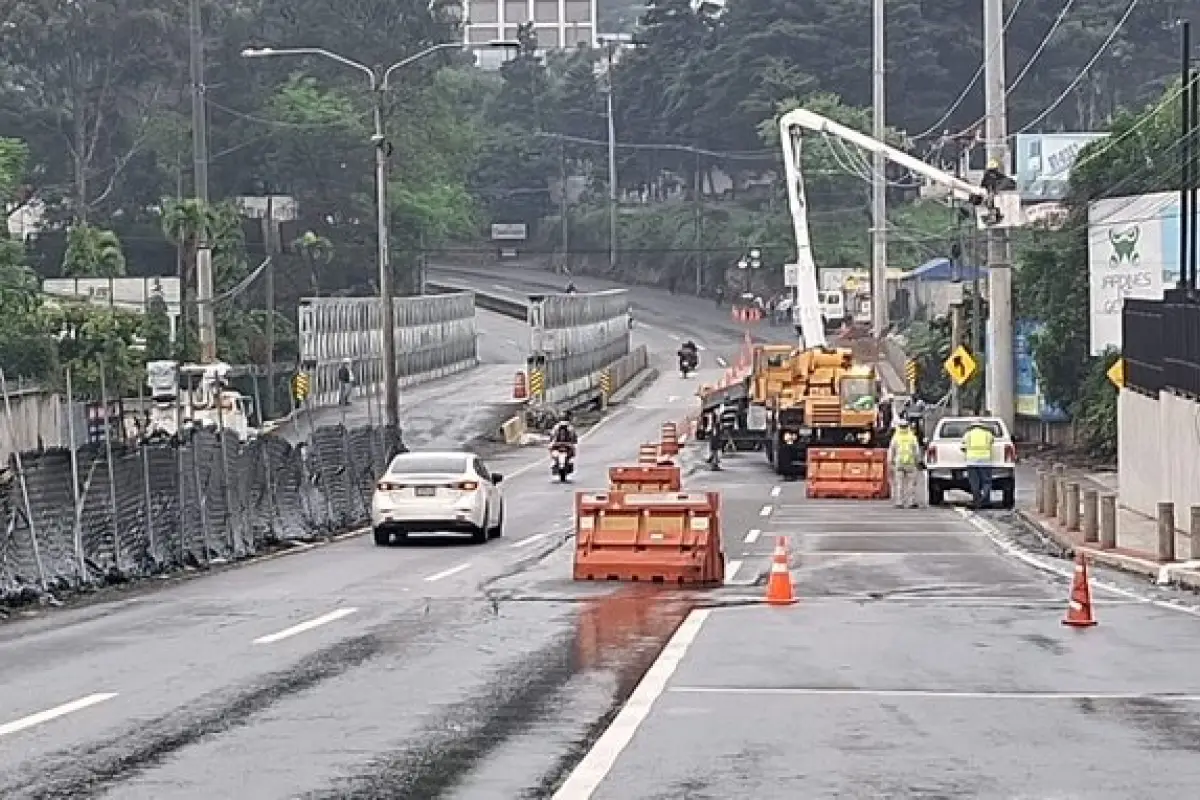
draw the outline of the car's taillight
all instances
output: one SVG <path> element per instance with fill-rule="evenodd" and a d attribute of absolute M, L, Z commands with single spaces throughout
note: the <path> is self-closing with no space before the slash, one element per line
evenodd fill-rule
<path fill-rule="evenodd" d="M 935 447 L 931 446 L 927 448 L 926 457 L 926 464 L 936 464 L 937 460 L 937 451 Z"/>
<path fill-rule="evenodd" d="M 387 481 L 380 481 L 376 487 L 381 491 L 396 491 L 404 488 L 404 484 L 395 483 Z"/>
<path fill-rule="evenodd" d="M 464 481 L 453 484 L 453 488 L 463 491 L 475 491 L 478 487 L 478 482 Z"/>
<path fill-rule="evenodd" d="M 1004 448 L 1004 461 L 1015 463 L 1016 461 L 1016 452 L 1014 444 L 1006 444 Z"/>

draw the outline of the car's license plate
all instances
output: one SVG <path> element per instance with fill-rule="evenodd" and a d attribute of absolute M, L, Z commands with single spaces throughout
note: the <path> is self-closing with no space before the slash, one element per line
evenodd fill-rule
<path fill-rule="evenodd" d="M 436 487 L 415 487 L 415 495 L 419 497 L 431 497 L 436 495 Z"/>

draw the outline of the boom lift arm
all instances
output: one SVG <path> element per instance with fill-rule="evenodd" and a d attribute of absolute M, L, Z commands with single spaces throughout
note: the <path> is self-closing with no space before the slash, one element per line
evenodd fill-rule
<path fill-rule="evenodd" d="M 801 132 L 806 130 L 835 136 L 872 153 L 881 153 L 888 159 L 933 182 L 949 189 L 952 196 L 984 210 L 980 215 L 981 225 L 1011 227 L 1019 224 L 1019 199 L 1010 190 L 1014 188 L 1010 179 L 998 173 L 993 177 L 991 168 L 984 187 L 976 186 L 875 139 L 806 109 L 796 109 L 782 115 L 778 124 L 783 154 L 789 206 L 797 248 L 797 279 L 794 314 L 798 319 L 804 348 L 827 348 L 819 303 L 816 267 L 812 252 L 807 215 L 807 202 L 801 170 Z M 1007 200 L 1002 213 L 998 208 L 996 200 L 1002 197 Z M 872 302 L 882 302 L 885 298 L 872 298 Z"/>

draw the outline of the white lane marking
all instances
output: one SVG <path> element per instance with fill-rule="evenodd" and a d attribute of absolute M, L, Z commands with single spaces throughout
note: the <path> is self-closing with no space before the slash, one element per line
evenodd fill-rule
<path fill-rule="evenodd" d="M 0 724 L 0 737 L 10 735 L 36 726 L 115 698 L 118 693 L 95 693 L 61 705 L 17 719 L 8 723 Z"/>
<path fill-rule="evenodd" d="M 830 556 L 845 557 L 902 557 L 906 556 L 933 557 L 989 558 L 995 558 L 995 554 L 990 552 L 979 553 L 948 551 L 877 551 L 833 550 L 811 550 L 804 554 L 808 557 Z"/>
<path fill-rule="evenodd" d="M 946 531 L 910 530 L 791 530 L 790 533 L 807 537 L 840 537 L 863 538 L 914 537 L 913 536 L 954 538 L 960 536 L 970 539 L 978 539 L 983 536 L 979 532 L 971 530 Z M 785 528 L 776 520 L 772 520 L 773 527 Z"/>
<path fill-rule="evenodd" d="M 1137 700 L 1141 699 L 1186 702 L 1200 702 L 1200 695 L 1194 694 L 1051 692 L 1030 691 L 1026 692 L 998 691 L 994 692 L 962 691 L 856 689 L 832 689 L 793 687 L 714 687 L 681 686 L 669 688 L 670 693 L 690 694 L 779 695 L 832 697 L 903 698 L 936 699 L 993 700 Z"/>
<path fill-rule="evenodd" d="M 728 363 L 726 359 L 720 356 L 719 355 L 716 359 L 717 364 L 721 367 L 724 368 L 728 366 Z"/>
<path fill-rule="evenodd" d="M 507 286 L 499 284 L 491 284 L 491 288 L 503 291 L 507 293 L 514 291 L 514 290 Z"/>
<path fill-rule="evenodd" d="M 271 644 L 308 631 L 356 613 L 357 608 L 341 608 L 318 617 L 269 635 L 264 636 L 254 640 L 253 644 Z"/>
<path fill-rule="evenodd" d="M 426 577 L 423 579 L 427 582 L 435 582 L 444 578 L 457 574 L 470 568 L 471 564 L 467 562 Z"/>
<path fill-rule="evenodd" d="M 522 548 L 541 540 L 551 535 L 549 531 L 532 535 L 511 543 L 511 547 L 516 548 Z"/>
<path fill-rule="evenodd" d="M 761 534 L 761 530 L 757 529 L 752 529 L 745 535 L 744 542 L 747 544 L 752 544 L 757 541 L 757 540 Z"/>
<path fill-rule="evenodd" d="M 964 509 L 955 509 L 959 514 L 977 528 L 1004 554 L 1046 573 L 1055 575 L 1070 582 L 1074 574 L 1074 565 L 1061 566 L 1027 552 L 1009 540 L 992 524 Z M 1119 587 L 1097 579 L 1093 576 L 1091 580 L 1092 587 L 1122 597 L 1159 608 L 1183 613 L 1195 617 L 1200 617 L 1200 608 L 1183 605 L 1177 602 L 1156 600 Z"/>
<path fill-rule="evenodd" d="M 767 517 L 771 515 L 774 506 L 768 505 L 764 505 L 760 510 L 759 515 L 762 517 Z"/>
<path fill-rule="evenodd" d="M 551 800 L 589 800 L 607 775 L 649 714 L 655 702 L 663 693 L 669 680 L 697 637 L 711 610 L 703 609 L 692 611 L 677 630 L 641 681 L 614 720 L 553 796 Z"/>
<path fill-rule="evenodd" d="M 670 395 L 667 399 L 667 403 L 675 403 L 679 401 L 679 396 L 675 395 Z"/>
<path fill-rule="evenodd" d="M 778 497 L 782 491 L 782 487 L 778 486 L 774 486 L 770 491 L 770 497 Z"/>
<path fill-rule="evenodd" d="M 725 572 L 724 583 L 728 585 L 733 583 L 736 575 L 743 563 L 743 560 L 731 560 L 727 562 Z"/>

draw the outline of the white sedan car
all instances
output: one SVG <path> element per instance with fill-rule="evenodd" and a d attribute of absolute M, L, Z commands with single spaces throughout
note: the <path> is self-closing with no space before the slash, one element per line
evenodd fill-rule
<path fill-rule="evenodd" d="M 470 533 L 475 543 L 484 543 L 490 538 L 502 535 L 504 516 L 503 497 L 498 487 L 503 477 L 488 470 L 478 455 L 465 452 L 410 452 L 396 456 L 378 483 L 373 497 L 371 519 L 376 545 L 383 546 L 390 544 L 393 533 L 402 540 L 410 533 Z"/>

